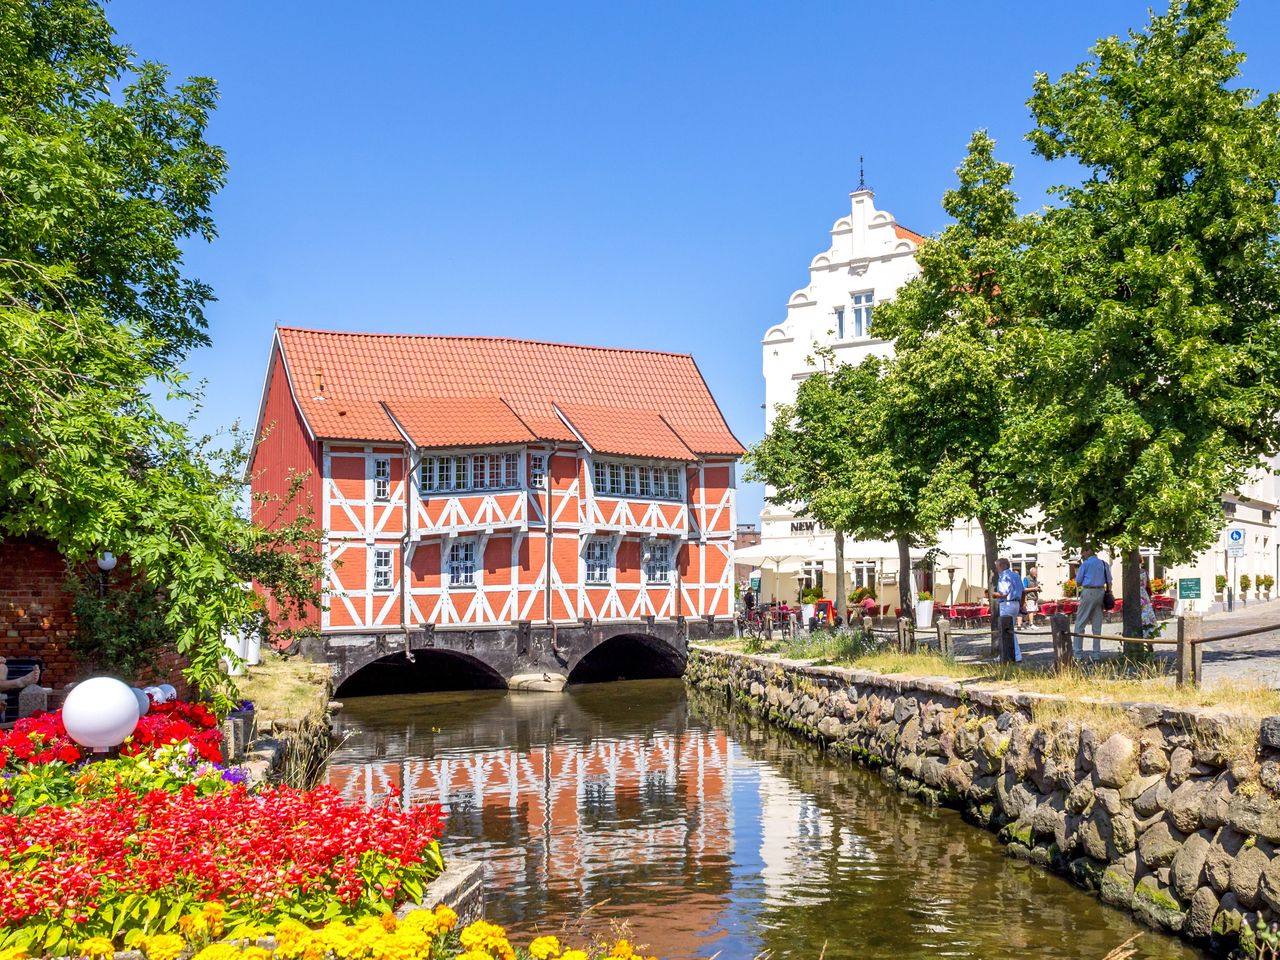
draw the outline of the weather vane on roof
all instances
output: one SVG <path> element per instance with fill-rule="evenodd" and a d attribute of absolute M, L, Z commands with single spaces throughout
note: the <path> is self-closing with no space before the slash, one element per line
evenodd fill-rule
<path fill-rule="evenodd" d="M 864 162 L 864 157 L 860 153 L 859 160 L 859 182 L 855 192 L 864 191 L 870 191 L 870 187 L 865 183 Z"/>

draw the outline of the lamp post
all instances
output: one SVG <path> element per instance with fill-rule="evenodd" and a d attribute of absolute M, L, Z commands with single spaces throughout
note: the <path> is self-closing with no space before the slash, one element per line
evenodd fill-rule
<path fill-rule="evenodd" d="M 119 680 L 109 677 L 94 677 L 75 686 L 68 694 L 62 710 L 63 723 L 70 739 L 98 754 L 104 754 L 118 746 L 135 730 L 140 717 L 140 705 L 132 689 Z"/>
<path fill-rule="evenodd" d="M 956 565 L 951 565 L 946 568 L 949 576 L 949 593 L 948 604 L 954 604 L 955 600 L 955 572 L 957 569 Z"/>
<path fill-rule="evenodd" d="M 107 576 L 117 565 L 117 558 L 109 551 L 105 551 L 96 559 L 96 564 L 99 570 L 99 587 L 100 597 L 104 597 L 106 590 Z"/>

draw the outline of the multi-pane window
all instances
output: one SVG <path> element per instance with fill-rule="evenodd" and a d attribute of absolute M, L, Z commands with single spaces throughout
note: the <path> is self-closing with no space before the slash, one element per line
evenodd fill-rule
<path fill-rule="evenodd" d="M 423 494 L 477 490 L 511 489 L 519 486 L 519 453 L 504 453 L 423 457 L 420 474 L 420 487 Z"/>
<path fill-rule="evenodd" d="M 845 311 L 843 307 L 837 307 L 834 312 L 835 314 L 835 323 L 836 339 L 843 340 L 845 336 Z"/>
<path fill-rule="evenodd" d="M 609 540 L 595 539 L 588 542 L 586 552 L 586 582 L 591 583 L 610 583 L 612 552 Z"/>
<path fill-rule="evenodd" d="M 873 306 L 873 291 L 852 294 L 852 336 L 858 338 L 870 336 Z"/>
<path fill-rule="evenodd" d="M 671 570 L 671 544 L 663 542 L 658 542 L 650 545 L 647 557 L 644 562 L 645 580 L 650 583 L 665 583 L 669 582 Z"/>
<path fill-rule="evenodd" d="M 634 496 L 670 499 L 681 499 L 680 468 L 627 464 L 596 460 L 593 465 L 593 476 L 596 496 Z"/>
<path fill-rule="evenodd" d="M 546 466 L 545 456 L 540 454 L 535 454 L 530 457 L 529 472 L 529 486 L 536 488 L 540 488 L 545 484 Z"/>
<path fill-rule="evenodd" d="M 390 460 L 386 458 L 374 458 L 374 497 L 378 500 L 389 500 L 390 486 Z"/>
<path fill-rule="evenodd" d="M 852 583 L 854 588 L 869 588 L 874 590 L 876 586 L 876 563 L 872 561 L 858 561 L 851 564 Z"/>
<path fill-rule="evenodd" d="M 373 589 L 383 591 L 392 589 L 393 583 L 393 571 L 392 567 L 393 553 L 390 548 L 376 548 L 373 554 Z"/>
<path fill-rule="evenodd" d="M 450 586 L 474 586 L 475 566 L 475 545 L 473 541 L 467 541 L 459 540 L 450 545 L 448 557 L 448 573 Z"/>

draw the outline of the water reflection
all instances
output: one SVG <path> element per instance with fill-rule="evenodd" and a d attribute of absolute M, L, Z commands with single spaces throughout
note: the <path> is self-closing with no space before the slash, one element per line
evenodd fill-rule
<path fill-rule="evenodd" d="M 1138 930 L 1128 919 L 1061 881 L 1004 857 L 994 839 L 945 812 L 930 811 L 887 788 L 870 774 L 830 762 L 809 746 L 771 730 L 754 727 L 713 699 L 687 696 L 679 681 L 649 681 L 579 688 L 562 695 L 513 695 L 485 692 L 351 700 L 339 723 L 349 738 L 330 766 L 329 779 L 348 798 L 378 801 L 395 787 L 407 803 L 441 802 L 450 813 L 446 852 L 485 863 L 490 885 L 490 916 L 523 936 L 555 929 L 585 914 L 587 930 L 604 933 L 615 920 L 631 922 L 633 938 L 668 958 L 817 957 L 1026 957 L 1097 958 Z M 1144 935 L 1140 957 L 1189 958 L 1197 955 L 1170 938 Z"/>

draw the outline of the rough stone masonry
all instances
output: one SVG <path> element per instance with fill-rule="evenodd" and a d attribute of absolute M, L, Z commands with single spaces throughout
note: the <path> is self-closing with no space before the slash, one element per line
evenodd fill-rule
<path fill-rule="evenodd" d="M 883 780 L 928 802 L 956 807 L 972 822 L 997 832 L 1012 854 L 1059 872 L 1142 921 L 1225 953 L 1238 946 L 1253 954 L 1255 924 L 1280 918 L 1280 716 L 1251 722 L 1216 711 L 1124 704 L 1126 730 L 1103 737 L 1070 715 L 1041 724 L 1032 719 L 1036 702 L 1068 701 L 1061 696 L 969 689 L 947 678 L 892 676 L 726 652 L 696 645 L 691 648 L 685 680 L 697 687 L 717 692 L 774 723 L 825 745 L 828 750 L 878 769 Z"/>

